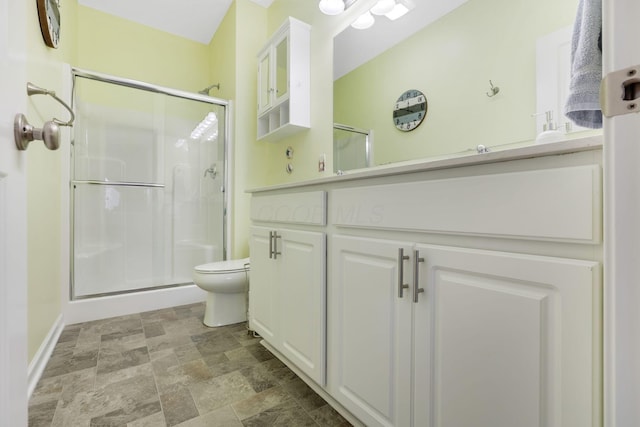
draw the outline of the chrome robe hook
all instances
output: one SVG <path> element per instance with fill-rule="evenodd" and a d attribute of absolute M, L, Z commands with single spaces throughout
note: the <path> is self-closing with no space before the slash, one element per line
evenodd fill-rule
<path fill-rule="evenodd" d="M 488 97 L 492 97 L 498 94 L 500 90 L 500 88 L 496 86 L 494 86 L 491 80 L 489 80 L 491 88 L 490 87 L 490 92 L 486 92 L 486 94 Z"/>

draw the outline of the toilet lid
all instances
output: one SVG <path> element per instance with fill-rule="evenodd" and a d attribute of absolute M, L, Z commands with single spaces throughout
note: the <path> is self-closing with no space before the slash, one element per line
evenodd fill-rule
<path fill-rule="evenodd" d="M 213 262 L 196 266 L 194 269 L 196 272 L 213 274 L 220 273 L 225 273 L 242 271 L 249 270 L 249 258 L 245 258 L 243 259 L 229 260 Z"/>

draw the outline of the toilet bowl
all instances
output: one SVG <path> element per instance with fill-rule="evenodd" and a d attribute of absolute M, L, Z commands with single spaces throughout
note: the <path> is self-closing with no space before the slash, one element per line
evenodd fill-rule
<path fill-rule="evenodd" d="M 205 312 L 203 323 L 207 326 L 214 327 L 243 322 L 247 320 L 247 300 L 249 280 L 249 258 L 214 262 L 196 266 L 193 271 L 193 280 L 196 285 L 207 292 Z"/>

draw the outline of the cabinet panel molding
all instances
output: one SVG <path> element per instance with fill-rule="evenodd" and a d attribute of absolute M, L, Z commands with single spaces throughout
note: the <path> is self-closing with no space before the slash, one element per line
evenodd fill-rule
<path fill-rule="evenodd" d="M 337 189 L 332 192 L 331 221 L 338 226 L 378 229 L 418 231 L 455 234 L 486 235 L 525 239 L 562 241 L 595 244 L 601 242 L 601 168 L 595 165 L 484 175 L 467 177 Z"/>
<path fill-rule="evenodd" d="M 251 221 L 311 225 L 326 225 L 326 191 L 315 191 L 302 193 L 271 195 L 254 195 L 251 200 L 250 217 Z"/>

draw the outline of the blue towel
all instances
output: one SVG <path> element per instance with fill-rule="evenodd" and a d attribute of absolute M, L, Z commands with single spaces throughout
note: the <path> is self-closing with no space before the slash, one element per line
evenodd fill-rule
<path fill-rule="evenodd" d="M 602 127 L 602 114 L 599 99 L 599 90 L 602 77 L 602 56 L 601 45 L 602 23 L 602 11 L 601 0 L 579 0 L 578 9 L 573 31 L 571 57 L 571 71 L 569 95 L 565 105 L 565 115 L 572 121 L 579 126 L 596 129 Z"/>

